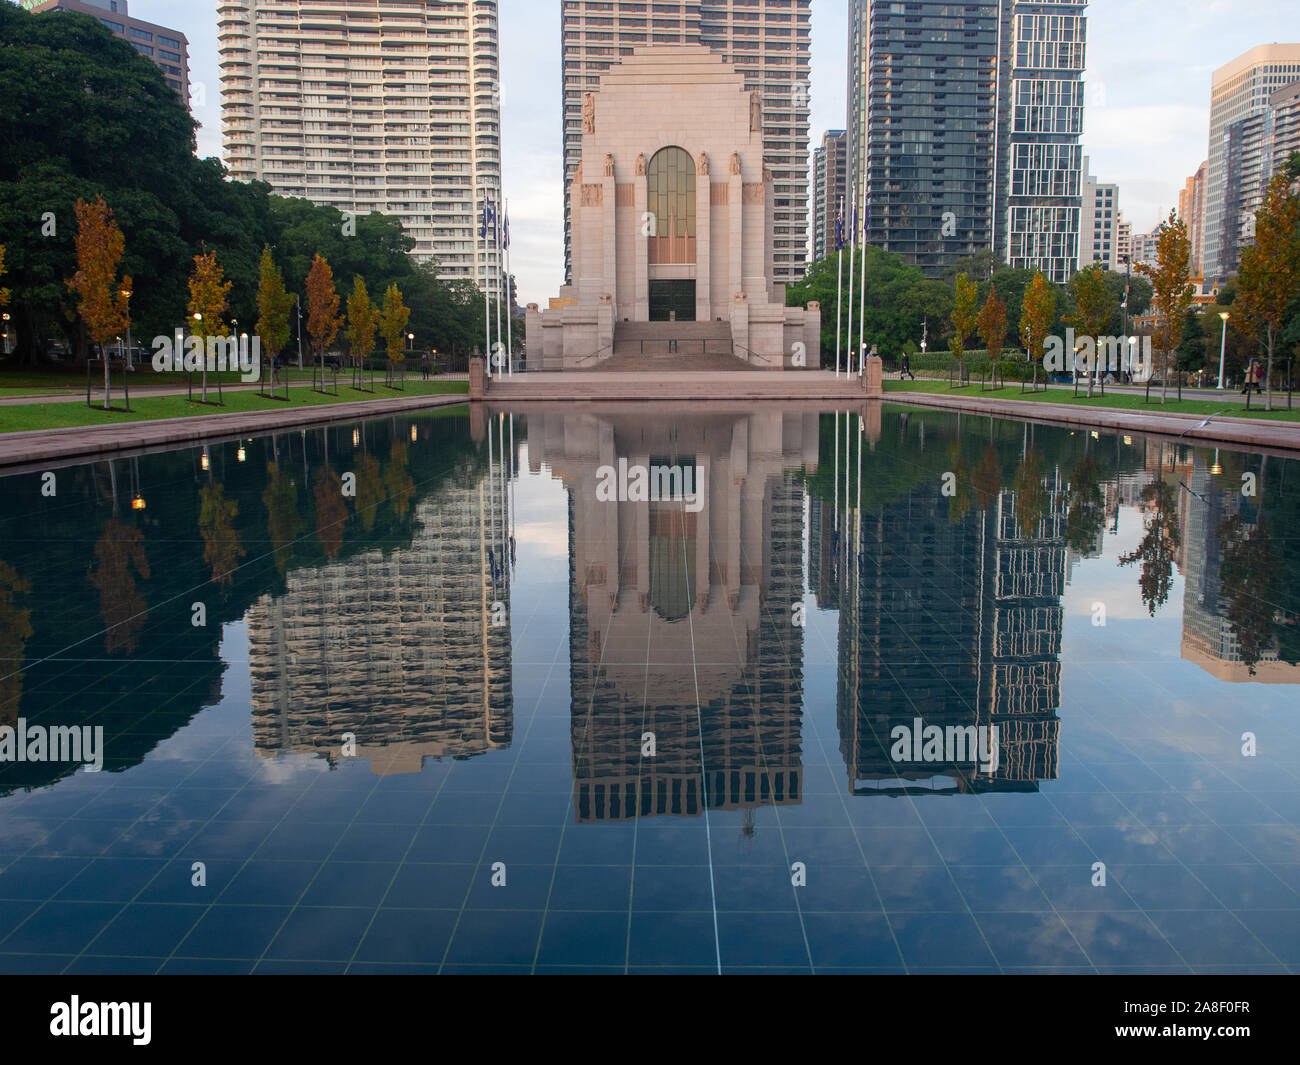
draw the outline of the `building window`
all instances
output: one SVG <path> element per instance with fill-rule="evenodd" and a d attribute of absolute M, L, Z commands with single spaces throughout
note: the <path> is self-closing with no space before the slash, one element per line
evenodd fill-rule
<path fill-rule="evenodd" d="M 694 160 L 686 151 L 678 147 L 666 147 L 657 152 L 647 168 L 647 209 L 654 216 L 656 236 L 660 238 L 683 237 L 693 238 L 696 234 L 696 176 Z"/>

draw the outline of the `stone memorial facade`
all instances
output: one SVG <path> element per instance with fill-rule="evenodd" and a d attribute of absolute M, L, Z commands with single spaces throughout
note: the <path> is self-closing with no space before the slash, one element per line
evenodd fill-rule
<path fill-rule="evenodd" d="M 773 282 L 773 188 L 771 171 L 764 165 L 760 100 L 732 67 L 707 48 L 692 46 L 640 47 L 601 77 L 599 90 L 583 98 L 582 161 L 568 190 L 573 230 L 573 280 L 545 312 L 532 303 L 527 310 L 527 364 L 533 370 L 598 369 L 610 356 L 673 355 L 688 369 L 691 355 L 711 358 L 711 369 L 726 355 L 760 369 L 819 368 L 820 312 L 815 302 L 806 309 L 786 307 L 784 286 Z"/>

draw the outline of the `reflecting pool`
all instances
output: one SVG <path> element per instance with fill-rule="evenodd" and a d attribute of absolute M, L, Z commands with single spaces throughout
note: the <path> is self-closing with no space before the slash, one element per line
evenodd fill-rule
<path fill-rule="evenodd" d="M 525 409 L 461 408 L 132 456 L 5 477 L 0 529 L 0 971 L 17 973 L 290 972 L 1295 972 L 1300 952 L 1300 466 L 1287 458 L 915 409 L 531 404 Z"/>

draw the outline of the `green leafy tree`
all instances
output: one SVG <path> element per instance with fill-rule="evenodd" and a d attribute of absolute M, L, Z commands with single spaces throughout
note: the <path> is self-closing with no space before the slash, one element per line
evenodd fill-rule
<path fill-rule="evenodd" d="M 963 273 L 959 273 L 956 277 L 954 287 L 954 302 L 951 319 L 955 332 L 949 341 L 950 350 L 959 365 L 963 362 L 965 338 L 976 329 L 978 318 L 976 305 L 978 286 Z"/>
<path fill-rule="evenodd" d="M 1272 410 L 1272 379 L 1276 342 L 1286 329 L 1300 290 L 1300 195 L 1292 189 L 1293 178 L 1285 171 L 1274 176 L 1261 206 L 1255 216 L 1255 243 L 1242 251 L 1240 269 L 1237 276 L 1238 301 L 1244 320 L 1265 341 L 1266 359 L 1266 409 Z"/>
<path fill-rule="evenodd" d="M 1185 317 L 1178 349 L 1176 366 L 1180 371 L 1194 372 L 1203 368 L 1206 362 L 1206 331 L 1203 324 L 1203 315 L 1195 310 L 1189 310 Z"/>
<path fill-rule="evenodd" d="M 389 377 L 391 381 L 393 369 L 404 357 L 404 350 L 406 328 L 410 315 L 410 310 L 404 304 L 401 292 L 394 283 L 386 291 L 383 305 L 378 322 L 379 332 L 385 343 L 389 362 Z"/>
<path fill-rule="evenodd" d="M 265 357 L 273 364 L 284 349 L 289 339 L 289 314 L 294 297 L 285 290 L 282 274 L 272 257 L 269 246 L 264 246 L 259 264 L 259 282 L 257 298 L 258 317 L 256 327 Z"/>
<path fill-rule="evenodd" d="M 1106 279 L 1106 272 L 1096 263 L 1076 272 L 1071 280 L 1075 309 L 1070 320 L 1080 335 L 1090 337 L 1095 342 L 1104 335 L 1114 316 L 1115 306 L 1113 291 Z M 1088 377 L 1088 395 L 1092 397 L 1097 370 L 1102 368 L 1095 365 Z M 1096 358 L 1102 358 L 1102 353 L 1098 348 Z"/>
<path fill-rule="evenodd" d="M 370 298 L 364 280 L 358 276 L 354 281 L 353 292 L 348 298 L 347 309 L 348 320 L 347 339 L 354 358 L 356 373 L 361 373 L 374 347 L 375 332 L 379 322 L 379 309 L 375 307 Z"/>

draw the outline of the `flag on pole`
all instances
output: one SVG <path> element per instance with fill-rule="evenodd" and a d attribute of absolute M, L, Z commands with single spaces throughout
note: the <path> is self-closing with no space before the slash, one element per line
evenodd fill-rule
<path fill-rule="evenodd" d="M 486 239 L 488 235 L 489 227 L 491 227 L 495 237 L 495 226 L 496 218 L 493 206 L 486 193 L 484 199 L 483 216 L 480 231 L 480 237 Z"/>
<path fill-rule="evenodd" d="M 844 245 L 844 230 L 843 203 L 841 197 L 836 219 L 836 237 L 837 251 L 842 249 Z"/>
<path fill-rule="evenodd" d="M 503 212 L 502 229 L 502 244 L 503 250 L 508 250 L 510 241 L 509 234 L 509 228 L 508 211 Z"/>

